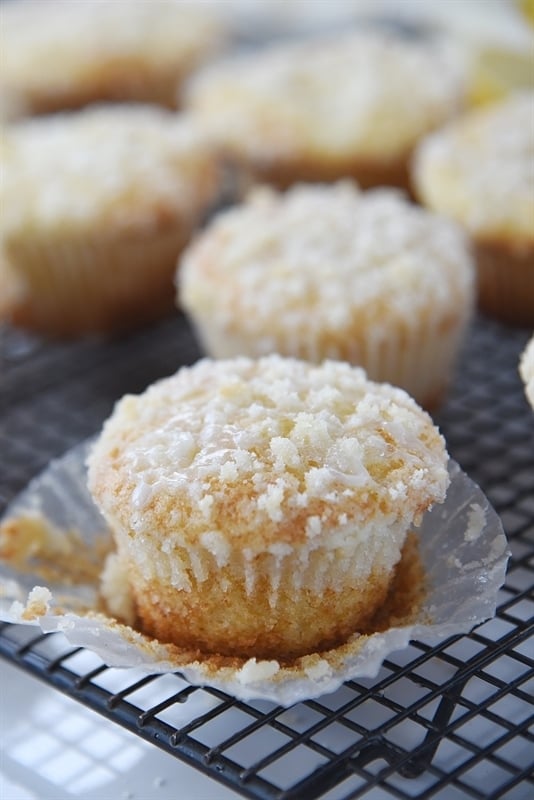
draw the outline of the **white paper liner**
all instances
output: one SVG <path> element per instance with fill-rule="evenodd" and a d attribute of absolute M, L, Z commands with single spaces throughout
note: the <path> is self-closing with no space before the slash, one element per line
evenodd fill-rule
<path fill-rule="evenodd" d="M 376 676 L 384 660 L 394 651 L 406 647 L 413 638 L 432 644 L 454 634 L 469 632 L 473 627 L 494 615 L 498 591 L 504 582 L 509 551 L 500 520 L 479 487 L 451 460 L 449 467 L 451 482 L 445 503 L 426 514 L 417 534 L 420 557 L 425 570 L 428 591 L 415 623 L 360 637 L 357 633 L 343 646 L 328 652 L 303 657 L 290 667 L 281 666 L 275 661 L 204 659 L 157 642 L 101 614 L 93 617 L 77 614 L 82 606 L 96 607 L 99 587 L 98 580 L 80 586 L 52 583 L 47 585 L 51 595 L 46 612 L 28 622 L 21 618 L 21 606 L 13 608 L 13 601 L 26 602 L 30 590 L 44 581 L 36 574 L 22 574 L 0 561 L 0 618 L 6 621 L 39 625 L 44 632 L 62 631 L 72 645 L 85 647 L 96 653 L 111 667 L 136 667 L 151 673 L 179 671 L 191 684 L 214 686 L 242 700 L 265 699 L 287 706 L 334 691 L 346 680 Z M 90 544 L 106 531 L 106 527 L 86 488 L 85 459 L 89 443 L 85 442 L 51 463 L 15 500 L 8 509 L 3 521 L 29 512 L 38 513 L 61 529 L 77 529 Z"/>

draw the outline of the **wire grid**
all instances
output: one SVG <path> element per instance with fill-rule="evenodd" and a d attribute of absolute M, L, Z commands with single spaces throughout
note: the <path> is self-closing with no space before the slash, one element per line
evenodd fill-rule
<path fill-rule="evenodd" d="M 533 665 L 532 640 L 534 525 L 534 418 L 525 398 L 517 370 L 518 357 L 529 335 L 479 318 L 471 331 L 452 394 L 436 419 L 447 439 L 450 453 L 482 488 L 502 517 L 513 553 L 496 617 L 477 628 L 470 636 L 456 636 L 433 648 L 417 642 L 387 660 L 376 680 L 350 681 L 333 694 L 286 709 L 264 702 L 243 703 L 215 689 L 192 687 L 178 675 L 146 675 L 134 670 L 110 669 L 90 651 L 70 646 L 61 634 L 37 635 L 34 628 L 3 624 L 0 628 L 0 655 L 244 795 L 263 800 L 349 800 L 373 792 L 373 798 L 528 798 L 534 796 L 532 712 Z M 199 357 L 198 347 L 184 318 L 179 315 L 122 340 L 110 342 L 91 340 L 67 344 L 48 344 L 10 330 L 0 330 L 0 511 L 51 458 L 98 430 L 116 398 L 128 391 L 140 391 L 150 382 Z"/>

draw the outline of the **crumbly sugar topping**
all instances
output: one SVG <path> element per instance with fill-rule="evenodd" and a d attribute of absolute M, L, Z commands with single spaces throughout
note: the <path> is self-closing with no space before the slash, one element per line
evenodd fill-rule
<path fill-rule="evenodd" d="M 4 130 L 0 148 L 1 177 L 0 194 L 3 228 L 6 233 L 26 225 L 30 230 L 65 225 L 75 226 L 101 219 L 120 226 L 165 224 L 178 212 L 186 215 L 194 211 L 214 189 L 216 166 L 215 156 L 196 126 L 188 117 L 147 106 L 95 106 L 78 113 L 62 114 L 25 121 Z"/>
<path fill-rule="evenodd" d="M 50 604 L 52 600 L 52 595 L 48 587 L 36 586 L 29 592 L 25 606 L 19 601 L 15 601 L 11 607 L 11 613 L 21 621 L 32 621 L 49 613 L 51 609 Z"/>
<path fill-rule="evenodd" d="M 525 390 L 528 399 L 534 410 L 534 334 L 529 341 L 521 357 L 520 364 L 520 373 L 525 385 Z"/>
<path fill-rule="evenodd" d="M 219 215 L 184 255 L 178 274 L 180 301 L 188 311 L 207 316 L 222 328 L 232 330 L 233 320 L 252 335 L 269 337 L 280 320 L 288 336 L 318 329 L 345 334 L 353 323 L 372 325 L 378 339 L 393 318 L 410 324 L 413 314 L 432 307 L 436 312 L 464 306 L 472 293 L 473 269 L 464 237 L 455 224 L 408 203 L 398 191 L 382 189 L 362 193 L 353 183 L 343 182 L 333 185 L 300 185 L 283 195 L 267 189 L 256 190 L 246 204 Z"/>
<path fill-rule="evenodd" d="M 140 396 L 125 396 L 115 408 L 89 458 L 89 488 L 111 525 L 147 541 L 160 536 L 172 549 L 175 534 L 184 542 L 205 548 L 225 563 L 229 546 L 238 545 L 247 558 L 264 549 L 281 558 L 295 542 L 326 541 L 331 531 L 354 532 L 355 525 L 364 528 L 373 520 L 409 526 L 433 503 L 443 501 L 448 483 L 446 445 L 429 418 L 404 391 L 368 381 L 363 370 L 336 361 L 316 366 L 274 355 L 256 360 L 245 358 L 215 361 L 204 359 L 157 383 Z"/>
<path fill-rule="evenodd" d="M 111 69 L 134 67 L 146 69 L 173 68 L 177 70 L 194 65 L 198 59 L 210 52 L 223 38 L 221 23 L 213 15 L 180 0 L 166 0 L 162 2 L 136 2 L 132 0 L 114 0 L 110 3 L 98 2 L 75 2 L 52 0 L 19 0 L 2 8 L 2 24 L 0 28 L 0 51 L 2 55 L 0 86 L 9 89 L 47 91 L 98 78 L 109 64 Z"/>
<path fill-rule="evenodd" d="M 219 141 L 238 151 L 262 159 L 298 155 L 383 157 L 406 154 L 421 135 L 449 117 L 462 102 L 464 82 L 458 63 L 447 49 L 406 42 L 392 36 L 366 33 L 324 41 L 286 44 L 209 67 L 193 77 L 187 93 L 190 106 Z"/>
<path fill-rule="evenodd" d="M 487 236 L 519 233 L 534 242 L 534 92 L 522 92 L 501 103 L 473 111 L 443 129 L 428 136 L 419 147 L 414 162 L 414 176 L 419 194 L 427 205 L 458 220 L 471 232 Z"/>

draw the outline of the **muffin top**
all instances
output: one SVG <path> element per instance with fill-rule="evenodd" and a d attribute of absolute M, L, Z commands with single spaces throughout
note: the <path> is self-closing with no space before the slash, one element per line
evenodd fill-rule
<path fill-rule="evenodd" d="M 174 219 L 174 213 L 186 214 L 194 213 L 198 205 L 197 197 L 213 194 L 217 170 L 216 157 L 195 124 L 184 115 L 175 114 L 152 106 L 130 105 L 113 106 L 109 105 L 27 120 L 4 129 L 0 142 L 0 163 L 2 171 L 0 198 L 3 231 L 7 236 L 11 231 L 70 228 L 83 228 L 85 224 L 102 222 L 118 228 L 163 226 Z"/>
<path fill-rule="evenodd" d="M 354 157 L 372 161 L 406 156 L 420 136 L 444 121 L 457 109 L 463 99 L 463 78 L 457 63 L 445 49 L 405 41 L 395 37 L 369 33 L 353 35 L 337 39 L 280 45 L 209 67 L 196 74 L 186 90 L 185 100 L 218 141 L 236 153 L 260 160 L 295 156 L 330 159 Z"/>
<path fill-rule="evenodd" d="M 299 185 L 282 194 L 269 189 L 256 189 L 245 204 L 218 215 L 185 253 L 178 275 L 180 299 L 186 310 L 208 315 L 224 328 L 231 329 L 234 320 L 239 319 L 239 328 L 256 335 L 267 334 L 281 324 L 287 333 L 320 330 L 344 335 L 352 326 L 372 325 L 376 336 L 389 331 L 392 319 L 409 323 L 414 312 L 450 313 L 466 306 L 466 298 L 472 295 L 473 269 L 464 237 L 455 224 L 411 204 L 396 190 L 378 189 L 362 193 L 355 184 L 347 181 L 331 185 Z"/>
<path fill-rule="evenodd" d="M 460 222 L 472 233 L 483 238 L 507 239 L 520 235 L 522 240 L 534 241 L 534 92 L 521 92 L 498 104 L 472 111 L 443 129 L 428 136 L 417 149 L 414 162 L 414 178 L 417 191 L 423 202 L 432 209 L 445 213 Z"/>
<path fill-rule="evenodd" d="M 520 364 L 520 373 L 525 385 L 525 390 L 528 399 L 534 410 L 534 334 L 526 346 L 526 347 L 521 357 Z"/>
<path fill-rule="evenodd" d="M 388 385 L 369 382 L 363 370 L 341 362 L 325 362 L 319 366 L 274 355 L 259 359 L 202 360 L 155 384 L 140 396 L 125 396 L 117 405 L 89 457 L 89 489 L 110 523 L 139 537 L 160 537 L 179 532 L 185 543 L 201 545 L 223 556 L 230 545 L 261 551 L 333 535 L 373 521 L 416 523 L 431 503 L 443 501 L 448 483 L 445 443 L 429 417 L 405 392 Z"/>
<path fill-rule="evenodd" d="M 107 71 L 115 72 L 126 80 L 129 73 L 146 75 L 164 69 L 176 69 L 178 74 L 185 68 L 192 67 L 222 40 L 221 22 L 197 6 L 173 0 L 162 2 L 136 2 L 132 0 L 114 0 L 110 2 L 61 2 L 53 0 L 18 0 L 2 5 L 2 24 L 0 28 L 0 51 L 2 55 L 2 69 L 0 79 L 0 92 L 42 95 L 55 92 L 64 93 L 72 86 L 81 86 L 105 81 Z"/>

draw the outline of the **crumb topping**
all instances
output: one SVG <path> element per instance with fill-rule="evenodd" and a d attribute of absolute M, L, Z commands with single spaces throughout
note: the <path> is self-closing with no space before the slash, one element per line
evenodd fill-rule
<path fill-rule="evenodd" d="M 443 129 L 432 134 L 424 140 L 418 149 L 414 164 L 414 175 L 418 191 L 425 203 L 435 210 L 448 214 L 466 226 L 470 232 L 487 236 L 519 233 L 534 242 L 534 92 L 520 92 L 502 103 L 473 111 Z"/>
<path fill-rule="evenodd" d="M 5 129 L 0 143 L 2 225 L 6 235 L 24 225 L 31 231 L 50 226 L 82 226 L 87 222 L 102 220 L 122 227 L 163 225 L 177 214 L 194 214 L 199 204 L 215 193 L 216 158 L 197 127 L 188 117 L 147 106 L 123 105 L 94 107 L 72 114 L 60 114 L 25 121 Z"/>
<path fill-rule="evenodd" d="M 202 544 L 224 563 L 228 548 L 238 542 L 247 558 L 265 547 L 281 559 L 288 544 L 327 537 L 329 530 L 349 531 L 375 521 L 412 523 L 433 503 L 443 501 L 448 483 L 445 444 L 428 415 L 402 390 L 368 381 L 363 370 L 335 361 L 316 366 L 275 355 L 256 360 L 245 358 L 216 361 L 204 359 L 151 386 L 143 395 L 122 398 L 89 456 L 89 488 L 113 528 L 118 525 L 140 539 L 161 536 L 173 547 L 172 534 L 179 534 L 183 542 Z"/>
<path fill-rule="evenodd" d="M 50 612 L 51 608 L 52 595 L 48 587 L 36 586 L 30 590 L 25 606 L 19 601 L 13 601 L 10 612 L 15 616 L 26 622 L 36 620 Z"/>
<path fill-rule="evenodd" d="M 187 94 L 189 105 L 219 141 L 239 152 L 262 159 L 294 154 L 333 156 L 359 155 L 371 158 L 404 155 L 421 135 L 449 117 L 462 102 L 464 84 L 458 65 L 447 49 L 402 40 L 397 37 L 367 33 L 329 40 L 284 44 L 206 68 L 192 78 Z"/>
<path fill-rule="evenodd" d="M 181 304 L 193 313 L 206 314 L 223 329 L 231 330 L 234 320 L 253 336 L 270 336 L 279 319 L 290 340 L 292 333 L 316 330 L 318 322 L 324 331 L 345 333 L 352 323 L 371 326 L 378 339 L 382 330 L 389 328 L 392 319 L 411 322 L 414 312 L 466 307 L 466 299 L 472 294 L 473 268 L 464 237 L 454 224 L 408 203 L 399 192 L 383 188 L 363 193 L 349 181 L 331 185 L 298 185 L 283 195 L 267 189 L 256 190 L 244 205 L 220 214 L 184 255 L 178 275 Z"/>
<path fill-rule="evenodd" d="M 534 334 L 529 341 L 521 357 L 520 364 L 520 373 L 525 385 L 525 391 L 530 403 L 534 410 Z"/>

